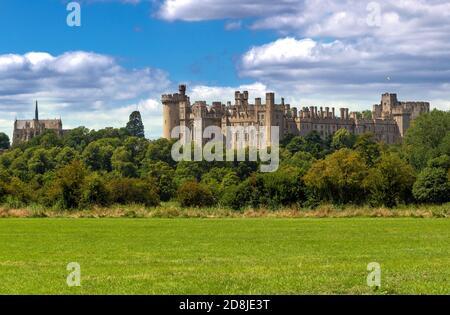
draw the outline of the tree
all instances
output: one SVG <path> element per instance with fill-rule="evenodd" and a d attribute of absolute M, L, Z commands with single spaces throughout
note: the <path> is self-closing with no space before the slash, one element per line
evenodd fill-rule
<path fill-rule="evenodd" d="M 92 173 L 86 176 L 84 180 L 81 188 L 82 192 L 81 197 L 81 204 L 85 206 L 89 206 L 96 205 L 105 206 L 111 203 L 111 193 L 108 188 L 103 177 L 97 173 Z"/>
<path fill-rule="evenodd" d="M 112 169 L 111 160 L 115 147 L 118 143 L 117 139 L 107 139 L 101 139 L 90 143 L 84 150 L 82 156 L 83 160 L 90 170 L 95 171 L 102 171 L 100 170 L 111 171 Z"/>
<path fill-rule="evenodd" d="M 112 202 L 123 204 L 142 204 L 151 207 L 159 205 L 160 201 L 157 187 L 154 182 L 150 179 L 124 178 L 114 178 L 108 182 L 108 188 L 112 195 Z"/>
<path fill-rule="evenodd" d="M 380 156 L 380 148 L 379 144 L 375 140 L 373 133 L 365 133 L 359 136 L 358 136 L 354 147 L 357 152 L 363 157 L 367 165 L 372 167 L 377 160 Z"/>
<path fill-rule="evenodd" d="M 68 164 L 74 160 L 79 158 L 79 154 L 80 153 L 71 147 L 67 146 L 62 149 L 58 153 L 55 158 L 56 166 L 57 167 L 63 166 Z"/>
<path fill-rule="evenodd" d="M 81 205 L 82 195 L 82 189 L 87 172 L 82 162 L 75 160 L 58 170 L 51 187 L 48 191 L 49 198 L 49 202 L 54 204 L 55 203 L 63 209 L 70 209 L 77 208 Z"/>
<path fill-rule="evenodd" d="M 202 207 L 211 206 L 216 202 L 211 191 L 207 186 L 198 183 L 194 181 L 187 181 L 182 184 L 178 190 L 177 195 L 178 200 L 182 207 Z"/>
<path fill-rule="evenodd" d="M 224 206 L 229 207 L 235 210 L 239 210 L 245 207 L 251 206 L 252 207 L 258 207 L 260 202 L 258 188 L 257 179 L 254 174 L 242 182 L 238 185 L 228 186 L 224 191 L 222 196 L 220 200 L 220 204 Z"/>
<path fill-rule="evenodd" d="M 142 177 L 151 178 L 155 181 L 159 191 L 160 199 L 163 201 L 168 201 L 174 197 L 176 193 L 176 186 L 174 182 L 175 172 L 168 164 L 162 161 L 149 161 L 145 163 L 142 172 Z"/>
<path fill-rule="evenodd" d="M 10 141 L 9 136 L 2 132 L 0 132 L 0 150 L 3 149 L 9 149 L 10 147 Z"/>
<path fill-rule="evenodd" d="M 130 152 L 124 147 L 120 147 L 116 149 L 112 155 L 111 160 L 112 169 L 122 176 L 125 177 L 137 177 L 137 167 L 133 160 Z"/>
<path fill-rule="evenodd" d="M 28 161 L 28 165 L 29 171 L 38 174 L 43 174 L 48 171 L 52 169 L 53 169 L 53 162 L 50 156 L 48 151 L 45 149 L 42 148 L 38 149 L 33 152 L 33 156 Z"/>
<path fill-rule="evenodd" d="M 345 128 L 341 128 L 333 135 L 331 145 L 332 149 L 337 150 L 339 150 L 345 148 L 349 148 L 349 149 L 353 148 L 353 147 L 355 143 L 355 136 L 346 129 Z"/>
<path fill-rule="evenodd" d="M 442 203 L 450 201 L 450 184 L 447 170 L 443 168 L 439 167 L 427 167 L 419 174 L 417 180 L 414 184 L 413 189 L 413 194 L 417 201 L 427 203 Z"/>
<path fill-rule="evenodd" d="M 367 167 L 360 155 L 356 152 L 349 149 L 341 149 L 328 156 L 323 160 L 316 161 L 311 167 L 304 177 L 304 180 L 309 193 L 310 198 L 314 200 L 318 199 L 326 201 L 330 201 L 337 204 L 354 203 L 359 203 L 364 201 L 364 194 L 363 181 L 367 173 Z"/>
<path fill-rule="evenodd" d="M 308 171 L 312 164 L 315 160 L 314 156 L 310 153 L 300 151 L 296 153 L 291 157 L 283 161 L 282 159 L 282 165 L 291 166 L 298 168 L 304 175 L 307 171 Z"/>
<path fill-rule="evenodd" d="M 299 136 L 295 136 L 297 137 L 292 138 L 290 142 L 287 144 L 286 148 L 289 152 L 294 153 L 301 151 L 304 151 L 307 146 L 307 142 L 304 137 Z"/>
<path fill-rule="evenodd" d="M 273 173 L 262 173 L 257 175 L 257 180 L 260 180 L 262 185 L 258 185 L 259 204 L 265 206 L 272 208 L 276 208 L 282 206 L 287 206 L 297 204 L 305 200 L 305 189 L 302 177 L 302 171 L 293 167 L 284 167 Z"/>
<path fill-rule="evenodd" d="M 174 142 L 170 140 L 162 138 L 157 140 L 151 141 L 148 145 L 146 154 L 146 158 L 150 160 L 157 161 L 163 161 L 172 166 L 175 166 L 176 164 L 171 155 L 172 146 Z"/>
<path fill-rule="evenodd" d="M 136 111 L 132 112 L 129 118 L 129 122 L 127 123 L 126 128 L 130 134 L 132 136 L 144 138 L 145 137 L 144 126 L 142 120 L 141 115 L 139 111 Z"/>
<path fill-rule="evenodd" d="M 441 155 L 441 156 L 434 158 L 428 161 L 427 166 L 431 168 L 442 168 L 445 170 L 446 170 L 450 169 L 450 156 L 446 155 Z"/>
<path fill-rule="evenodd" d="M 385 153 L 370 171 L 364 182 L 364 186 L 369 193 L 369 202 L 373 205 L 379 206 L 383 205 L 389 207 L 393 207 L 400 203 L 405 203 L 411 200 L 411 192 L 415 179 L 414 170 L 408 163 L 400 158 L 397 154 L 389 153 Z"/>
<path fill-rule="evenodd" d="M 64 147 L 70 147 L 79 151 L 81 151 L 89 144 L 90 140 L 89 134 L 90 132 L 91 131 L 87 128 L 83 127 L 79 127 L 74 129 L 73 129 L 64 134 L 62 141 Z"/>
<path fill-rule="evenodd" d="M 132 137 L 127 137 L 125 141 L 124 140 L 123 145 L 126 149 L 130 153 L 132 161 L 137 164 L 140 164 L 145 157 L 149 145 L 149 141 L 147 140 L 148 139 L 131 136 Z"/>
<path fill-rule="evenodd" d="M 435 109 L 429 113 L 423 114 L 413 121 L 405 136 L 403 147 L 410 162 L 416 169 L 420 170 L 426 167 L 428 160 L 441 155 L 450 155 L 450 111 L 444 112 Z"/>

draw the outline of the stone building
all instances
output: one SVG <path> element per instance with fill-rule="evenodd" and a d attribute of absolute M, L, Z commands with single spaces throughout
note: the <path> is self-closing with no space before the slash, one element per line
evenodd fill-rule
<path fill-rule="evenodd" d="M 13 137 L 13 145 L 28 141 L 34 137 L 40 135 L 46 130 L 54 130 L 58 136 L 62 136 L 66 130 L 63 130 L 62 123 L 62 119 L 53 119 L 39 120 L 38 102 L 36 100 L 35 109 L 35 115 L 34 119 L 30 120 L 15 120 L 14 124 Z"/>
<path fill-rule="evenodd" d="M 254 126 L 258 129 L 264 127 L 270 135 L 270 126 L 279 126 L 280 139 L 289 134 L 304 136 L 313 131 L 317 131 L 322 137 L 330 136 L 342 127 L 354 134 L 373 133 L 377 140 L 390 144 L 399 143 L 404 135 L 412 120 L 422 113 L 429 112 L 430 104 L 426 102 L 398 102 L 396 94 L 383 93 L 380 104 L 373 105 L 372 115 L 371 119 L 363 118 L 356 112 L 349 112 L 349 108 L 339 108 L 339 115 L 334 108 L 313 106 L 304 107 L 300 110 L 287 104 L 283 97 L 280 104 L 275 104 L 275 93 L 266 93 L 265 104 L 260 98 L 256 98 L 253 104 L 249 103 L 249 96 L 247 91 L 241 92 L 236 90 L 234 104 L 229 103 L 214 102 L 209 106 L 203 101 L 196 101 L 191 106 L 190 99 L 186 94 L 186 85 L 180 85 L 178 93 L 162 95 L 163 113 L 163 138 L 171 139 L 171 130 L 177 126 L 185 126 L 192 130 L 198 130 L 203 131 L 206 127 L 214 125 L 223 128 L 229 126 Z"/>

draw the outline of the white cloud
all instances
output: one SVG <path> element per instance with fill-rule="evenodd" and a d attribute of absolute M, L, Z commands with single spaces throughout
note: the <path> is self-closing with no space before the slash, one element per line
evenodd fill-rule
<path fill-rule="evenodd" d="M 1 130 L 11 135 L 14 117 L 21 119 L 32 117 L 33 105 L 34 100 L 39 100 L 42 117 L 46 116 L 52 118 L 61 116 L 65 125 L 84 125 L 90 128 L 121 124 L 128 119 L 129 114 L 119 113 L 117 109 L 128 110 L 127 104 L 139 104 L 148 117 L 149 113 L 154 114 L 157 109 L 157 100 L 170 84 L 167 74 L 162 70 L 150 68 L 132 69 L 126 69 L 119 64 L 115 58 L 105 55 L 81 51 L 75 51 L 56 56 L 43 52 L 31 52 L 23 55 L 13 54 L 0 55 L 0 111 L 3 119 L 10 122 L 8 127 L 5 121 L 0 122 Z"/>
<path fill-rule="evenodd" d="M 367 1 L 353 0 L 288 0 L 282 1 L 260 0 L 209 0 L 205 1 L 183 0 L 165 0 L 158 12 L 160 18 L 168 20 L 198 21 L 216 19 L 238 19 L 254 30 L 275 30 L 281 38 L 262 45 L 251 47 L 242 55 L 237 65 L 239 77 L 253 80 L 271 88 L 296 101 L 307 103 L 321 103 L 346 102 L 351 106 L 367 108 L 371 103 L 378 102 L 379 94 L 386 91 L 398 92 L 401 99 L 431 100 L 436 107 L 449 109 L 450 92 L 448 88 L 450 77 L 450 4 L 447 0 L 371 0 Z"/>
<path fill-rule="evenodd" d="M 268 90 L 267 86 L 259 82 L 256 82 L 251 84 L 245 84 L 238 86 L 233 87 L 229 86 L 218 86 L 196 85 L 191 88 L 189 88 L 188 93 L 190 96 L 191 102 L 198 101 L 205 101 L 209 103 L 216 101 L 220 101 L 223 103 L 230 101 L 234 102 L 234 95 L 235 91 L 244 91 L 244 90 L 249 92 L 250 97 L 254 98 L 259 97 L 265 99 L 265 94 Z"/>

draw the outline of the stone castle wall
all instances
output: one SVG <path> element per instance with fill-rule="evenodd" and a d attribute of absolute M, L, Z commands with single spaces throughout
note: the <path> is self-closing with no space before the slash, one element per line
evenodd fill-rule
<path fill-rule="evenodd" d="M 210 107 L 204 101 L 196 102 L 191 106 L 189 98 L 186 94 L 186 85 L 181 85 L 177 94 L 162 95 L 163 113 L 163 137 L 169 139 L 172 128 L 179 125 L 186 126 L 191 129 L 194 125 L 203 129 L 212 125 L 224 127 L 229 126 L 250 126 L 270 128 L 270 126 L 279 126 L 281 139 L 288 134 L 304 136 L 315 130 L 323 137 L 330 136 L 340 129 L 345 128 L 354 134 L 373 133 L 378 140 L 390 144 L 399 143 L 410 124 L 410 121 L 422 113 L 429 112 L 430 104 L 426 102 L 398 102 L 396 94 L 383 93 L 380 104 L 373 105 L 372 119 L 364 119 L 358 118 L 355 112 L 349 113 L 349 108 L 340 108 L 338 112 L 334 108 L 313 106 L 305 107 L 298 111 L 296 107 L 292 107 L 282 99 L 280 104 L 275 104 L 275 93 L 267 93 L 264 105 L 260 98 L 256 98 L 253 104 L 249 104 L 249 96 L 247 91 L 241 92 L 236 90 L 234 105 L 229 102 L 225 105 L 220 102 L 214 102 Z"/>

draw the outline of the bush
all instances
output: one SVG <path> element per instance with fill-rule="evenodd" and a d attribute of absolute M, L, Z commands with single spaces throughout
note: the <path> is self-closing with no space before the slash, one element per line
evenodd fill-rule
<path fill-rule="evenodd" d="M 194 181 L 185 181 L 179 188 L 177 194 L 178 200 L 182 207 L 202 207 L 211 206 L 215 204 L 215 200 L 211 191 L 207 186 L 198 183 Z"/>
<path fill-rule="evenodd" d="M 259 174 L 258 179 L 262 182 L 258 186 L 259 204 L 265 206 L 272 208 L 276 208 L 282 206 L 287 206 L 300 203 L 305 200 L 305 187 L 302 178 L 301 171 L 291 167 L 287 168 L 281 169 L 273 173 Z"/>
<path fill-rule="evenodd" d="M 109 181 L 108 188 L 111 192 L 112 196 L 112 202 L 122 204 L 130 204 L 134 203 L 138 204 L 142 204 L 146 206 L 156 206 L 160 204 L 157 186 L 150 180 L 139 179 L 133 178 L 116 178 Z"/>
<path fill-rule="evenodd" d="M 413 168 L 397 155 L 392 153 L 390 154 L 383 154 L 380 159 L 370 171 L 364 182 L 365 187 L 369 194 L 369 202 L 375 206 L 382 206 L 393 207 L 403 202 L 407 202 L 412 200 L 411 190 L 415 179 Z"/>
<path fill-rule="evenodd" d="M 356 152 L 349 149 L 342 149 L 328 156 L 323 160 L 316 161 L 311 167 L 304 177 L 304 180 L 309 194 L 309 198 L 314 199 L 319 199 L 325 201 L 329 201 L 336 204 L 355 203 L 360 203 L 364 201 L 364 194 L 363 181 L 367 173 L 367 167 L 360 155 Z"/>
<path fill-rule="evenodd" d="M 443 168 L 437 168 L 427 167 L 420 173 L 413 187 L 413 193 L 416 200 L 420 202 L 437 203 L 444 203 L 450 201 L 450 185 L 447 171 Z"/>
<path fill-rule="evenodd" d="M 102 176 L 97 173 L 92 173 L 85 178 L 82 188 L 82 198 L 81 203 L 86 206 L 96 205 L 105 206 L 111 204 L 111 193 L 108 188 Z"/>
<path fill-rule="evenodd" d="M 176 186 L 174 182 L 175 171 L 166 163 L 162 161 L 156 161 L 158 162 L 151 161 L 147 161 L 144 165 L 141 176 L 144 177 L 150 178 L 155 181 L 158 188 L 160 199 L 163 201 L 168 201 L 176 196 Z"/>
<path fill-rule="evenodd" d="M 82 195 L 82 188 L 87 172 L 82 162 L 78 160 L 75 160 L 57 171 L 54 182 L 49 188 L 47 195 L 47 202 L 53 205 L 56 205 L 64 209 L 72 209 L 77 208 L 81 205 Z"/>
<path fill-rule="evenodd" d="M 223 206 L 233 208 L 231 209 L 239 210 L 248 206 L 255 207 L 259 207 L 259 196 L 257 180 L 256 176 L 253 175 L 236 186 L 230 186 L 225 189 L 221 198 L 220 202 Z"/>

